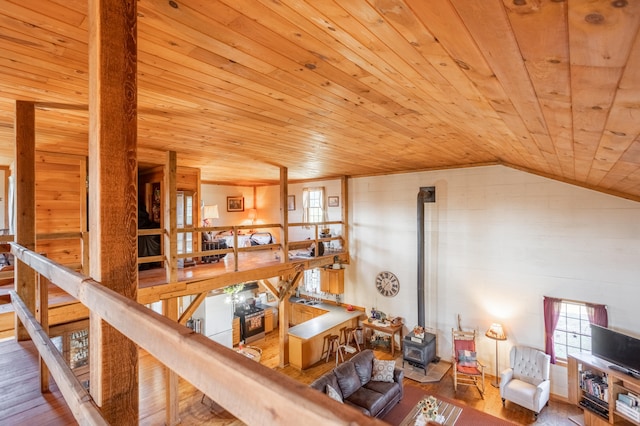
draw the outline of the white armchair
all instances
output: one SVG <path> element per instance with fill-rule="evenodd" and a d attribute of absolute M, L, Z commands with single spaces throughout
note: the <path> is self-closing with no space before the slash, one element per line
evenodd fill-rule
<path fill-rule="evenodd" d="M 548 404 L 550 393 L 550 356 L 539 350 L 533 348 L 521 346 L 513 346 L 510 352 L 510 367 L 501 373 L 500 393 L 503 405 L 508 400 L 533 411 L 536 419 L 543 407 Z"/>

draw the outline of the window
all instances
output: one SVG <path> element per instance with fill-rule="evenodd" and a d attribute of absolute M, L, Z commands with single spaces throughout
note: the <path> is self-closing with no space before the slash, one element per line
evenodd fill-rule
<path fill-rule="evenodd" d="M 324 187 L 318 187 L 314 188 L 303 188 L 303 221 L 312 223 L 323 222 L 325 221 L 324 191 Z"/>
<path fill-rule="evenodd" d="M 587 303 L 553 298 L 545 296 L 543 305 L 545 333 L 545 352 L 551 356 L 551 363 L 556 363 L 556 359 L 566 360 L 571 355 L 578 352 L 591 352 L 591 331 L 590 324 L 595 324 L 604 327 L 608 327 L 608 317 L 605 305 Z"/>
<path fill-rule="evenodd" d="M 312 269 L 308 269 L 304 271 L 304 288 L 306 292 L 311 293 L 320 293 L 320 271 L 316 268 Z"/>
<path fill-rule="evenodd" d="M 591 335 L 590 322 L 588 317 L 587 308 L 584 303 L 562 301 L 557 325 L 554 334 L 554 338 L 555 354 L 557 359 L 566 360 L 569 355 L 581 352 L 591 352 Z"/>

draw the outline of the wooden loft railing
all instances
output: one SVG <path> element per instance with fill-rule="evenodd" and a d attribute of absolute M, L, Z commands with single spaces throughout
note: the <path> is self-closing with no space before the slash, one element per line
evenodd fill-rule
<path fill-rule="evenodd" d="M 281 425 L 318 424 L 337 425 L 360 424 L 385 425 L 382 421 L 370 418 L 352 408 L 322 396 L 316 391 L 307 386 L 251 360 L 171 320 L 156 313 L 137 302 L 124 297 L 88 277 L 62 266 L 15 243 L 10 243 L 12 255 L 77 299 L 89 309 L 91 313 L 104 320 L 140 347 L 144 349 L 171 370 L 188 381 L 239 419 L 248 424 L 276 424 Z M 57 383 L 67 382 L 70 395 L 63 395 L 80 424 L 101 424 L 100 419 L 94 417 L 93 403 L 87 403 L 88 396 L 65 376 L 67 373 L 60 358 L 54 356 L 54 346 L 33 322 L 33 313 L 26 311 L 20 320 L 32 324 L 27 328 L 33 341 L 44 340 L 44 344 L 36 345 Z M 23 311 L 23 304 L 17 298 L 14 302 L 15 309 Z"/>

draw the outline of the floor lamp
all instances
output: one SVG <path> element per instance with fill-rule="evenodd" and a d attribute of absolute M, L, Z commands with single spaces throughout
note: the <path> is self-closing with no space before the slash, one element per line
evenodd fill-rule
<path fill-rule="evenodd" d="M 491 385 L 495 387 L 499 387 L 499 373 L 498 342 L 506 340 L 506 335 L 501 324 L 493 323 L 489 329 L 485 334 L 489 338 L 495 340 L 496 344 L 496 357 L 495 376 L 495 380 Z"/>

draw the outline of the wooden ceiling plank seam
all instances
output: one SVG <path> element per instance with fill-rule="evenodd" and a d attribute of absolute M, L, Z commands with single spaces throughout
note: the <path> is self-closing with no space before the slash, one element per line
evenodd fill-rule
<path fill-rule="evenodd" d="M 255 57 L 268 57 L 272 61 L 279 61 L 280 65 L 287 64 L 288 69 L 291 71 L 305 67 L 301 63 L 292 61 L 276 51 L 272 50 L 263 53 L 261 52 L 264 48 L 257 39 L 264 40 L 260 33 L 254 33 L 254 38 L 252 39 L 237 32 L 233 32 L 227 38 L 234 40 L 234 45 L 239 51 L 247 53 L 253 52 Z M 356 84 L 355 80 L 346 77 L 345 81 L 352 81 L 351 87 L 343 87 L 343 90 L 337 90 L 338 86 L 332 85 L 324 88 L 337 95 L 351 99 L 354 104 L 359 104 L 366 107 L 368 103 L 363 102 L 361 98 L 368 98 L 371 102 L 380 101 L 384 101 L 386 106 L 395 105 L 390 99 L 385 97 L 381 94 L 375 94 L 360 84 Z M 197 27 L 201 34 L 206 34 L 207 30 L 211 30 L 212 26 L 208 19 L 202 19 L 199 21 L 192 17 L 189 21 L 194 29 Z M 298 74 L 306 77 L 314 87 L 321 87 L 326 80 L 316 73 L 308 72 L 306 73 Z M 218 28 L 216 36 L 221 37 L 222 33 L 232 31 L 230 28 Z M 292 44 L 285 40 L 280 40 L 277 47 L 288 46 Z M 184 13 L 185 7 L 181 7 L 179 12 Z M 175 21 L 171 25 L 176 26 Z M 184 25 L 181 28 L 186 29 Z"/>
<path fill-rule="evenodd" d="M 624 7 L 620 8 L 608 3 L 597 3 L 581 0 L 571 3 L 569 14 L 569 37 L 572 71 L 572 89 L 574 108 L 574 123 L 583 124 L 593 131 L 593 135 L 588 139 L 591 143 L 582 146 L 583 150 L 577 151 L 576 159 L 583 165 L 589 164 L 588 168 L 582 170 L 576 177 L 585 179 L 591 184 L 597 185 L 605 176 L 607 167 L 606 162 L 608 148 L 603 143 L 610 138 L 605 132 L 615 100 L 618 87 L 624 72 L 623 65 L 628 61 L 636 41 L 640 22 L 640 5 L 636 2 L 630 2 Z M 598 114 L 590 113 L 585 117 L 579 117 L 588 111 L 589 106 L 602 112 Z"/>
<path fill-rule="evenodd" d="M 481 2 L 476 2 L 471 5 L 463 0 L 451 0 L 458 13 L 471 34 L 500 83 L 510 95 L 512 103 L 528 129 L 532 133 L 532 140 L 538 144 L 541 151 L 549 153 L 555 153 L 555 146 L 546 143 L 550 138 L 537 138 L 533 135 L 548 135 L 548 130 L 530 78 L 521 55 L 517 41 L 514 36 L 503 4 L 501 0 L 488 0 Z M 547 170 L 560 170 L 558 158 L 547 165 Z"/>
<path fill-rule="evenodd" d="M 620 78 L 612 105 L 605 126 L 604 132 L 595 155 L 595 163 L 593 168 L 607 172 L 597 184 L 608 188 L 612 187 L 626 177 L 622 172 L 631 173 L 627 161 L 621 161 L 622 157 L 634 159 L 634 155 L 627 155 L 640 135 L 640 104 L 637 98 L 628 94 L 640 91 L 640 75 L 637 71 L 640 66 L 640 36 L 640 24 L 636 28 L 636 36 Z"/>
<path fill-rule="evenodd" d="M 503 0 L 509 21 L 522 55 L 527 72 L 539 101 L 543 116 L 557 154 L 563 177 L 575 179 L 575 165 L 573 161 L 573 142 L 570 99 L 571 93 L 569 64 L 568 31 L 566 19 L 567 3 L 548 0 L 537 2 L 525 2 L 522 6 L 508 0 Z M 545 31 L 538 30 L 545 27 Z"/>
<path fill-rule="evenodd" d="M 512 144 L 516 143 L 521 146 L 517 150 L 519 157 L 513 163 L 524 164 L 533 169 L 539 168 L 538 161 L 527 158 L 527 153 L 531 151 L 528 140 L 531 136 L 521 119 L 510 112 L 515 112 L 510 100 L 503 88 L 498 82 L 489 66 L 454 7 L 448 0 L 432 0 L 425 2 L 418 0 L 405 0 L 405 1 L 429 31 L 442 45 L 444 49 L 477 87 L 479 91 L 489 103 L 499 117 L 505 122 L 506 126 L 513 134 Z M 538 152 L 535 158 L 540 159 L 542 155 Z"/>
<path fill-rule="evenodd" d="M 353 104 L 351 104 L 352 108 L 357 108 L 357 106 Z M 395 126 L 397 132 L 399 129 L 399 127 L 394 125 L 392 126 Z M 379 122 L 382 120 L 377 119 L 374 121 Z M 145 84 L 141 82 L 141 85 Z M 413 136 L 412 134 L 411 136 Z M 344 103 L 343 104 L 344 106 Z"/>

